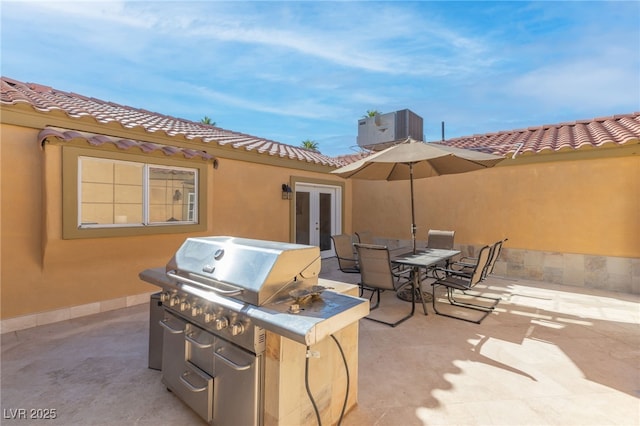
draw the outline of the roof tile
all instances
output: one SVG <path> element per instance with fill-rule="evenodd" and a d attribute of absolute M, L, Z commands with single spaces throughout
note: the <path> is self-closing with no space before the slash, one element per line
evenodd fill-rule
<path fill-rule="evenodd" d="M 607 144 L 620 145 L 640 143 L 640 112 L 597 118 L 587 120 L 578 120 L 574 122 L 540 126 L 523 129 L 448 139 L 441 143 L 448 145 L 463 148 L 479 150 L 499 155 L 503 155 L 515 153 L 538 153 L 544 151 L 558 151 L 562 150 L 599 147 Z"/>
<path fill-rule="evenodd" d="M 128 129 L 140 127 L 150 133 L 162 132 L 170 136 L 181 136 L 188 140 L 200 140 L 203 144 L 214 143 L 239 149 L 251 150 L 268 155 L 277 155 L 295 160 L 336 167 L 345 163 L 325 155 L 300 147 L 296 147 L 269 140 L 200 123 L 121 105 L 54 89 L 50 87 L 32 83 L 25 83 L 2 76 L 1 83 L 0 104 L 12 104 L 27 103 L 37 111 L 48 112 L 60 110 L 72 118 L 90 116 L 100 123 L 116 122 Z M 142 141 L 128 141 L 133 144 L 110 140 L 109 143 L 113 143 L 121 149 L 137 146 L 141 149 L 155 150 L 159 149 L 168 154 L 174 152 L 172 147 L 146 143 Z M 191 155 L 198 150 L 176 149 L 186 155 Z M 107 143 L 99 139 L 92 139 L 88 143 Z M 57 135 L 56 137 L 69 137 L 69 135 Z"/>

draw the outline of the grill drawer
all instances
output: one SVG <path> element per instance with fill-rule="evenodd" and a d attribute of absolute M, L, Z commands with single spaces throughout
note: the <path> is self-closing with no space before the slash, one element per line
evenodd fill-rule
<path fill-rule="evenodd" d="M 192 344 L 185 338 L 194 326 L 181 319 L 165 310 L 164 319 L 161 323 L 164 329 L 163 341 L 162 372 L 162 382 L 201 417 L 208 422 L 212 421 L 213 393 L 213 378 L 187 360 L 188 345 Z M 212 360 L 213 343 L 210 350 Z"/>
<path fill-rule="evenodd" d="M 197 367 L 209 375 L 213 377 L 215 376 L 215 365 L 214 348 L 217 339 L 214 335 L 190 323 L 185 337 L 187 344 L 187 359 Z"/>

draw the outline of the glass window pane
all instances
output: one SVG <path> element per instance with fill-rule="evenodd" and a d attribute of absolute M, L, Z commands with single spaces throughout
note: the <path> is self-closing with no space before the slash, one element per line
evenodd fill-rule
<path fill-rule="evenodd" d="M 144 164 L 85 157 L 80 157 L 80 191 L 79 195 L 80 211 L 80 225 L 142 224 L 143 208 L 142 188 Z"/>
<path fill-rule="evenodd" d="M 189 222 L 197 222 L 196 211 L 196 170 L 164 167 L 156 166 L 149 166 L 149 223 Z"/>

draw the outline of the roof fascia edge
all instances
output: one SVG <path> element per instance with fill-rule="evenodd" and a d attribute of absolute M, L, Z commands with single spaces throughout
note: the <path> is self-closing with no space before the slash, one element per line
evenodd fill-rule
<path fill-rule="evenodd" d="M 4 104 L 0 106 L 0 123 L 4 124 L 13 125 L 36 129 L 41 129 L 46 127 L 48 121 L 43 117 L 42 113 L 34 110 L 31 107 L 27 108 L 16 108 L 17 105 L 8 105 Z"/>
<path fill-rule="evenodd" d="M 616 147 L 600 147 L 585 149 L 580 149 L 571 151 L 553 152 L 521 155 L 513 159 L 509 157 L 496 165 L 495 167 L 500 167 L 522 165 L 537 164 L 564 161 L 574 161 L 621 157 L 634 156 L 640 155 L 640 143 L 631 143 Z"/>
<path fill-rule="evenodd" d="M 269 165 L 291 169 L 324 173 L 328 173 L 337 167 L 325 165 L 273 155 L 259 153 L 255 151 L 248 151 L 241 148 L 235 148 L 231 147 L 226 149 L 212 152 L 219 159 L 228 159 L 249 162 L 257 164 Z"/>

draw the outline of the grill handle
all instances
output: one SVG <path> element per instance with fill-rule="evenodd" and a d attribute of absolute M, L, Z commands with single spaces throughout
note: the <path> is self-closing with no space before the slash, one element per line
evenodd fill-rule
<path fill-rule="evenodd" d="M 159 321 L 159 325 L 166 329 L 166 330 L 170 332 L 168 333 L 175 334 L 183 333 L 185 331 L 182 329 L 175 329 L 168 324 L 168 320 L 166 319 Z"/>
<path fill-rule="evenodd" d="M 179 375 L 179 380 L 192 392 L 196 393 L 206 391 L 207 389 L 207 384 L 203 387 L 197 387 L 191 384 L 186 378 L 189 374 L 189 372 L 184 372 L 180 377 Z"/>
<path fill-rule="evenodd" d="M 197 348 L 201 349 L 205 349 L 209 348 L 213 346 L 213 343 L 206 344 L 198 342 L 198 341 L 193 338 L 193 334 L 191 333 L 185 335 L 185 339 L 189 342 L 196 346 Z"/>
<path fill-rule="evenodd" d="M 219 294 L 227 296 L 231 296 L 240 295 L 243 291 L 243 289 L 239 288 L 232 290 L 223 290 L 208 286 L 204 285 L 200 282 L 183 277 L 176 274 L 172 271 L 165 273 L 170 277 L 184 283 L 190 284 Z"/>
<path fill-rule="evenodd" d="M 222 349 L 223 348 L 217 349 L 219 350 L 214 351 L 214 356 L 215 356 L 227 364 L 234 369 L 238 371 L 246 370 L 250 368 L 252 364 L 245 365 L 241 365 L 236 363 L 224 356 L 220 353 Z"/>

